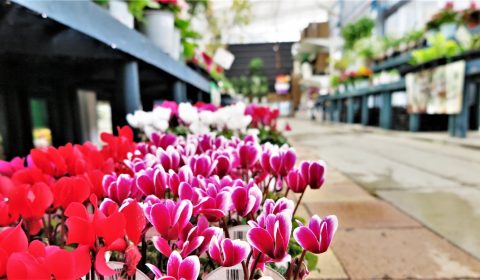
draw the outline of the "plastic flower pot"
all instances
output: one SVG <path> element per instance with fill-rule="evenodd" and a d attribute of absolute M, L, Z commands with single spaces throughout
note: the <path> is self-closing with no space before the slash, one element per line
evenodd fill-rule
<path fill-rule="evenodd" d="M 208 280 L 244 280 L 244 275 L 243 270 L 241 265 L 237 265 L 232 267 L 221 267 L 214 270 L 204 277 L 203 279 Z M 279 273 L 273 269 L 267 266 L 263 272 L 263 278 L 259 278 L 261 279 L 284 280 L 286 279 Z"/>
<path fill-rule="evenodd" d="M 451 39 L 455 37 L 455 34 L 458 26 L 454 23 L 445 23 L 440 26 L 440 31 L 447 39 Z"/>
<path fill-rule="evenodd" d="M 123 24 L 132 29 L 134 28 L 134 19 L 133 15 L 129 12 L 127 2 L 124 0 L 113 0 L 109 1 L 109 11 L 110 15 L 119 21 Z"/>
<path fill-rule="evenodd" d="M 157 46 L 161 49 L 168 54 L 172 53 L 174 45 L 173 41 L 174 37 L 174 15 L 171 11 L 153 10 L 145 10 L 145 19 L 142 32 Z"/>
<path fill-rule="evenodd" d="M 108 262 L 108 266 L 117 272 L 118 273 L 111 276 L 102 276 L 98 274 L 95 271 L 95 275 L 91 275 L 93 274 L 91 273 L 81 278 L 84 279 L 98 279 L 109 280 L 120 279 L 121 275 L 120 275 L 123 268 L 125 264 L 121 262 L 111 261 L 112 262 Z M 146 274 L 141 271 L 137 269 L 135 275 L 130 276 L 126 278 L 127 280 L 131 279 L 142 280 L 148 280 L 150 279 Z"/>
<path fill-rule="evenodd" d="M 181 33 L 179 29 L 175 28 L 173 33 L 172 46 L 170 56 L 176 60 L 179 60 L 181 51 Z"/>

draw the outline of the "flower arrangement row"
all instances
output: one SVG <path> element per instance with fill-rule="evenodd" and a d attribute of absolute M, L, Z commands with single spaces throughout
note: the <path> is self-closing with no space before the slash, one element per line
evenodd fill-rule
<path fill-rule="evenodd" d="M 264 106 L 253 104 L 246 105 L 242 103 L 221 107 L 209 103 L 199 102 L 193 105 L 189 103 L 182 103 L 178 104 L 172 101 L 165 101 L 148 112 L 139 110 L 131 114 L 127 115 L 127 120 L 130 125 L 148 136 L 155 132 L 172 132 L 178 135 L 211 133 L 218 135 L 222 135 L 228 138 L 235 136 L 241 137 L 247 134 L 254 134 L 258 136 L 260 143 L 266 143 L 268 142 L 280 145 L 286 144 L 287 140 L 277 126 L 277 121 L 279 117 L 279 110 Z M 287 125 L 284 130 L 288 130 L 291 128 Z"/>
<path fill-rule="evenodd" d="M 281 275 L 286 279 L 302 279 L 309 273 L 305 260 L 328 249 L 337 228 L 337 219 L 334 215 L 321 218 L 315 215 L 306 224 L 295 216 L 306 188 L 320 189 L 325 182 L 325 166 L 323 162 L 303 161 L 297 164 L 296 152 L 287 146 L 260 144 L 256 135 L 246 135 L 243 140 L 233 135 L 230 139 L 209 133 L 181 136 L 164 132 L 152 132 L 145 142 L 135 142 L 133 131 L 128 127 L 118 128 L 118 135 L 102 133 L 101 138 L 105 145 L 100 149 L 90 143 L 61 146 L 57 148 L 33 149 L 27 157 L 0 162 L 0 230 L 0 277 L 11 279 L 113 279 L 130 277 L 164 279 L 212 279 L 216 277 L 232 279 L 257 279 L 274 268 L 277 272 L 271 275 Z M 302 194 L 296 203 L 286 197 L 289 192 Z"/>

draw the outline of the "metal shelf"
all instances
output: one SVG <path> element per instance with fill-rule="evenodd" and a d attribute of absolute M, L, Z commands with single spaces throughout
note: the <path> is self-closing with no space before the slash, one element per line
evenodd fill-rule
<path fill-rule="evenodd" d="M 158 48 L 147 38 L 138 32 L 125 26 L 115 19 L 104 9 L 90 1 L 62 1 L 48 0 L 42 1 L 20 0 L 13 0 L 12 2 L 27 8 L 39 14 L 39 20 L 48 18 L 66 26 L 102 43 L 118 53 L 122 52 L 140 61 L 148 64 L 161 71 L 202 91 L 209 92 L 209 81 L 199 74 L 184 64 L 175 60 Z M 90 55 L 95 58 L 96 54 L 95 50 L 90 50 Z M 58 34 L 52 34 L 52 40 L 54 36 L 58 36 Z M 68 50 L 63 54 L 68 56 Z"/>
<path fill-rule="evenodd" d="M 404 78 L 396 82 L 374 86 L 357 89 L 333 95 L 320 96 L 319 98 L 325 100 L 331 100 L 344 99 L 348 98 L 381 93 L 398 91 L 401 90 L 405 90 L 406 87 Z"/>

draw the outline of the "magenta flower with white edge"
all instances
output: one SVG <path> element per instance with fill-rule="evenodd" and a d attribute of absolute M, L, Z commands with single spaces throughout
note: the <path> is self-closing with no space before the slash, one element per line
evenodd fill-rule
<path fill-rule="evenodd" d="M 275 214 L 281 213 L 283 212 L 289 214 L 291 217 L 295 206 L 292 200 L 283 197 L 275 201 L 271 199 L 266 199 L 263 206 L 263 210 L 262 215 Z"/>
<path fill-rule="evenodd" d="M 300 165 L 299 169 L 302 175 L 309 186 L 313 189 L 319 189 L 323 184 L 325 180 L 325 173 L 326 169 L 325 164 L 323 161 L 313 162 L 303 161 Z"/>
<path fill-rule="evenodd" d="M 292 229 L 291 215 L 287 213 L 283 212 L 278 214 L 270 214 L 259 217 L 258 222 L 250 221 L 247 223 L 252 227 L 247 233 L 247 239 L 249 243 L 254 249 L 268 257 L 270 262 L 280 262 L 289 259 L 288 246 Z"/>
<path fill-rule="evenodd" d="M 164 198 L 167 187 L 168 175 L 160 165 L 154 169 L 150 168 L 137 172 L 135 180 L 135 184 L 138 190 L 142 192 L 146 196 L 150 195 L 154 195 L 160 198 Z"/>
<path fill-rule="evenodd" d="M 145 215 L 148 220 L 162 237 L 168 240 L 176 240 L 184 226 L 188 224 L 192 214 L 193 209 L 191 202 L 186 200 L 182 200 L 177 203 L 171 200 L 165 200 L 162 202 L 147 206 L 145 210 Z"/>
<path fill-rule="evenodd" d="M 134 178 L 127 174 L 121 174 L 117 176 L 115 173 L 111 175 L 106 175 L 103 179 L 102 183 L 104 191 L 107 195 L 111 199 L 120 204 L 126 199 L 129 198 L 136 197 L 138 192 L 134 184 Z"/>
<path fill-rule="evenodd" d="M 250 142 L 246 142 L 248 143 L 241 144 L 238 149 L 238 151 L 240 166 L 241 167 L 245 169 L 250 168 L 255 165 L 259 157 L 259 147 L 255 144 Z"/>
<path fill-rule="evenodd" d="M 289 172 L 286 178 L 287 187 L 293 192 L 296 193 L 302 193 L 306 190 L 307 184 L 302 174 L 299 170 L 295 169 Z"/>
<path fill-rule="evenodd" d="M 251 250 L 250 246 L 247 242 L 239 240 L 233 240 L 226 238 L 219 240 L 216 236 L 212 236 L 208 250 L 210 256 L 215 262 L 221 266 L 226 267 L 231 267 L 236 265 L 242 262 L 247 257 Z"/>
<path fill-rule="evenodd" d="M 304 250 L 311 252 L 316 254 L 323 253 L 328 250 L 335 233 L 338 227 L 338 220 L 335 215 L 331 215 L 327 216 L 323 219 L 316 215 L 314 215 L 310 220 L 308 226 L 304 226 L 301 222 L 297 221 L 300 226 L 294 230 L 293 234 L 295 239 L 300 245 Z"/>
<path fill-rule="evenodd" d="M 251 214 L 256 213 L 261 203 L 262 199 L 262 193 L 260 189 L 252 181 L 245 186 L 239 186 L 235 187 L 231 193 L 231 197 L 232 203 L 234 209 L 240 216 L 245 217 Z"/>
<path fill-rule="evenodd" d="M 206 177 L 210 176 L 215 168 L 216 164 L 216 162 L 212 162 L 212 160 L 209 156 L 205 155 L 195 155 L 191 157 L 189 161 L 189 165 L 194 175 L 196 176 L 200 175 Z"/>
<path fill-rule="evenodd" d="M 272 171 L 274 175 L 283 177 L 287 176 L 288 172 L 293 169 L 296 161 L 296 154 L 293 148 L 281 147 L 277 153 L 273 153 L 270 155 L 269 164 Z"/>
<path fill-rule="evenodd" d="M 155 266 L 151 264 L 146 264 L 155 276 L 155 279 L 162 280 L 195 280 L 198 278 L 200 270 L 200 262 L 198 256 L 190 256 L 183 259 L 178 252 L 174 251 L 170 256 L 168 260 L 167 267 L 167 272 L 164 276 L 159 269 Z"/>
<path fill-rule="evenodd" d="M 162 148 L 158 148 L 156 152 L 156 155 L 162 167 L 167 171 L 172 170 L 177 171 L 180 165 L 180 154 L 176 148 L 172 146 L 168 146 L 166 150 Z"/>

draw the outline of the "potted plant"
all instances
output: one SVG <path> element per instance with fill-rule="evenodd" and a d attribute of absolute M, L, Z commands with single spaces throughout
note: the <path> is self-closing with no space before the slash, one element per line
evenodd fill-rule
<path fill-rule="evenodd" d="M 458 25 L 460 22 L 459 15 L 454 9 L 453 2 L 447 2 L 444 8 L 434 15 L 430 21 L 428 22 L 426 27 L 428 31 L 439 31 L 447 38 L 453 38 L 457 29 Z"/>
<path fill-rule="evenodd" d="M 177 4 L 177 0 L 137 0 L 129 2 L 129 8 L 132 13 L 141 24 L 141 30 L 152 42 L 168 54 L 173 54 L 174 42 L 175 14 L 180 10 Z"/>
<path fill-rule="evenodd" d="M 477 6 L 476 2 L 472 1 L 469 8 L 464 10 L 462 13 L 461 18 L 468 28 L 474 28 L 480 24 L 480 11 Z"/>

